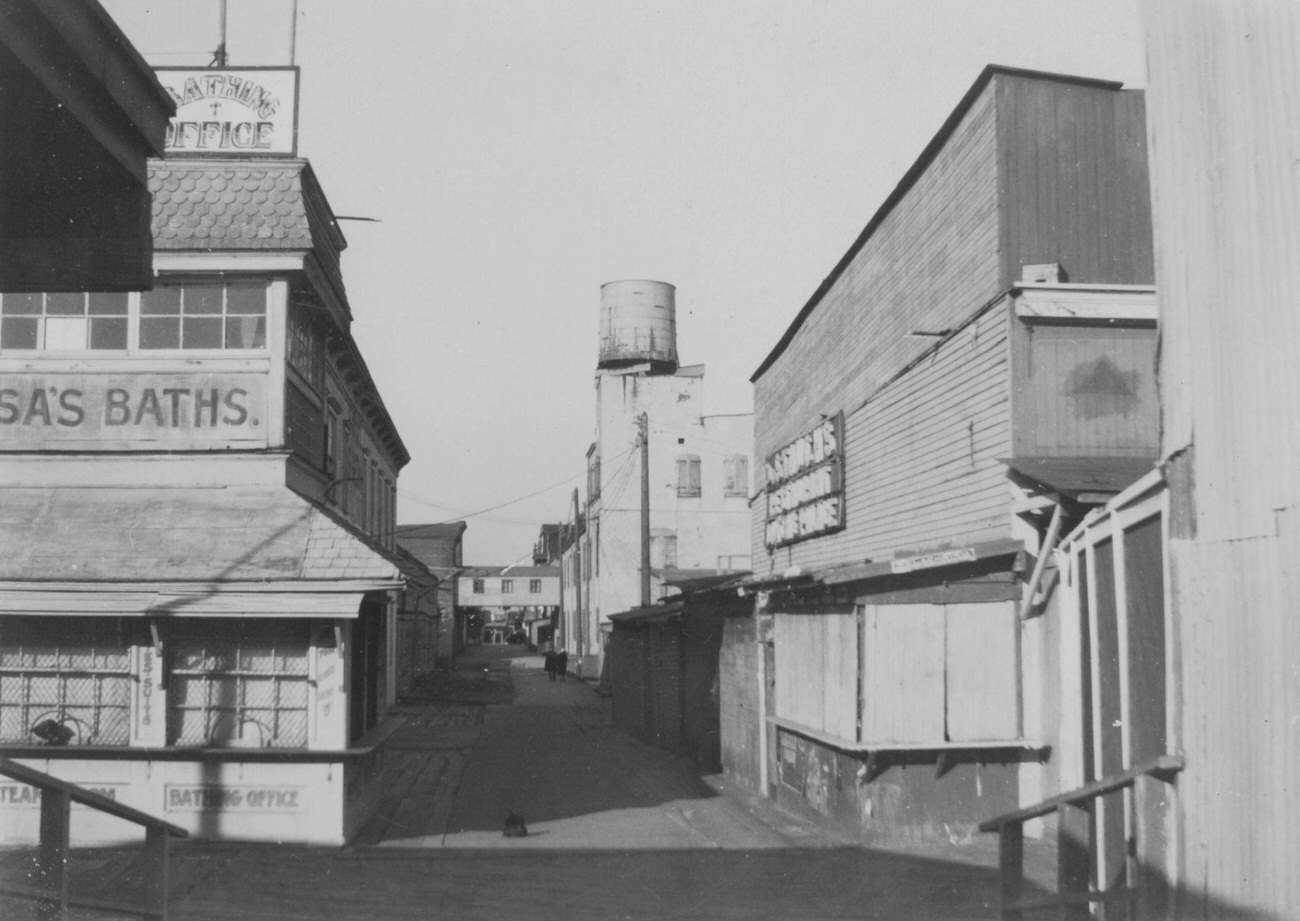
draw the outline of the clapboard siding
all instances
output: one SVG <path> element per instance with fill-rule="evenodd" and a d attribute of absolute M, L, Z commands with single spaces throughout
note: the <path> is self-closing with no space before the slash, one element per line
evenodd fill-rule
<path fill-rule="evenodd" d="M 987 90 L 974 103 L 943 148 L 905 196 L 884 219 L 800 328 L 779 359 L 755 381 L 756 456 L 761 459 L 813 426 L 821 413 L 854 408 L 932 344 L 931 340 L 908 337 L 913 330 L 949 328 L 957 324 L 997 290 L 998 271 L 997 167 L 993 94 Z M 761 465 L 755 488 L 762 486 Z"/>
<path fill-rule="evenodd" d="M 964 543 L 1010 536 L 1009 491 L 1002 459 L 1010 454 L 1007 329 L 1008 311 L 1000 304 L 989 309 L 846 419 L 846 529 L 836 534 L 797 543 L 768 554 L 758 531 L 755 562 L 760 572 L 766 559 L 774 572 L 792 566 L 815 567 L 856 560 L 887 558 L 902 549 L 918 549 L 944 543 Z M 765 505 L 761 497 L 754 505 L 760 516 Z"/>
<path fill-rule="evenodd" d="M 1003 230 L 1004 282 L 1019 279 L 1022 264 L 1062 263 L 1072 283 L 1152 284 L 1154 276 L 1153 247 L 1145 133 L 1145 106 L 1142 91 L 1128 91 L 1007 75 L 996 81 L 1000 169 L 1006 194 Z"/>

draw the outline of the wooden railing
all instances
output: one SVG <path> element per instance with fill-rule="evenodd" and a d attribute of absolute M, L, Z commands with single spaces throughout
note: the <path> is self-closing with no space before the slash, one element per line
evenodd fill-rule
<path fill-rule="evenodd" d="M 109 901 L 77 900 L 76 905 L 166 920 L 168 896 L 168 856 L 170 839 L 188 837 L 186 830 L 89 790 L 5 758 L 0 758 L 0 774 L 41 790 L 40 833 L 34 887 L 23 891 L 9 890 L 9 894 L 36 901 L 39 919 L 67 919 L 70 902 L 69 893 L 70 820 L 72 803 L 78 803 L 144 827 L 146 831 L 144 850 L 144 896 L 142 905 L 124 905 Z"/>
<path fill-rule="evenodd" d="M 1139 892 L 1131 885 L 1101 890 L 1090 887 L 1090 876 L 1096 843 L 1092 838 L 1089 814 L 1100 797 L 1132 786 L 1141 778 L 1150 776 L 1167 782 L 1185 766 L 1179 756 L 1163 755 L 1070 792 L 1059 794 L 1037 804 L 981 822 L 979 831 L 999 833 L 999 864 L 1001 888 L 1001 918 L 1005 921 L 1020 921 L 1025 912 L 1055 909 L 1057 918 L 1073 920 L 1090 918 L 1092 904 L 1116 901 L 1133 901 Z M 1056 812 L 1058 821 L 1057 892 L 1048 898 L 1024 899 L 1024 822 Z"/>

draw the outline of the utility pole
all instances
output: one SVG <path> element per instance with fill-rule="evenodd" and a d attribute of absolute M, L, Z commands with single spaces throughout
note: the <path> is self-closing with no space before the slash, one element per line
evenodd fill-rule
<path fill-rule="evenodd" d="M 649 607 L 651 603 L 650 542 L 650 501 L 649 476 L 648 415 L 644 412 L 638 417 L 641 470 L 641 500 L 640 555 L 641 563 L 640 602 L 642 607 Z"/>
<path fill-rule="evenodd" d="M 582 658 L 585 654 L 585 627 L 582 606 L 582 582 L 581 533 L 579 514 L 579 490 L 575 487 L 573 491 L 574 531 L 573 537 L 574 543 L 574 586 L 575 608 L 575 630 L 579 660 L 576 666 L 581 676 Z"/>

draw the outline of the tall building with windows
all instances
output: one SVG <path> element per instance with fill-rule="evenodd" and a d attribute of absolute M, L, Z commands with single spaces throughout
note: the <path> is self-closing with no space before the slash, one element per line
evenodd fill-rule
<path fill-rule="evenodd" d="M 149 163 L 155 283 L 150 291 L 3 293 L 0 302 L 0 586 L 0 753 L 186 827 L 197 837 L 340 842 L 356 829 L 379 794 L 374 744 L 398 688 L 394 638 L 399 594 L 409 577 L 428 579 L 418 561 L 394 553 L 395 478 L 410 458 L 349 331 L 352 318 L 338 259 L 346 243 L 310 164 L 289 145 L 278 151 L 180 150 L 181 132 L 172 130 L 166 158 Z M 296 70 L 160 72 L 177 101 L 209 93 L 204 111 L 220 110 L 217 140 L 258 117 L 220 87 L 255 83 L 288 108 L 295 99 Z M 0 798 L 0 837 L 35 838 L 39 812 L 18 792 Z M 77 825 L 93 840 L 122 832 L 98 814 Z"/>
<path fill-rule="evenodd" d="M 659 600 L 666 579 L 687 572 L 746 571 L 749 567 L 749 493 L 753 414 L 705 414 L 703 365 L 680 366 L 677 359 L 674 286 L 658 281 L 632 280 L 607 283 L 601 290 L 600 355 L 595 378 L 597 435 L 588 453 L 587 495 L 582 510 L 586 530 L 567 548 L 564 559 L 564 609 L 560 641 L 581 662 L 584 677 L 595 677 L 601 668 L 612 615 L 642 604 L 642 436 L 649 442 L 646 487 L 649 514 L 650 602 Z"/>

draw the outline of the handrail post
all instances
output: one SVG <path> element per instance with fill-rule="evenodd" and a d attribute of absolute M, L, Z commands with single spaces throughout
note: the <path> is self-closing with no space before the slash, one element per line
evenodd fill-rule
<path fill-rule="evenodd" d="M 69 882 L 67 865 L 69 857 L 71 798 L 69 791 L 58 789 L 43 789 L 41 793 L 40 822 L 40 836 L 36 869 L 38 891 L 42 894 L 36 905 L 36 913 L 40 921 L 64 921 L 68 916 Z"/>
<path fill-rule="evenodd" d="M 1002 824 L 999 830 L 999 857 L 1001 892 L 1001 921 L 1021 921 L 1022 913 L 1017 907 L 1020 901 L 1023 887 L 1023 825 L 1019 822 L 1012 821 Z"/>
<path fill-rule="evenodd" d="M 144 893 L 145 907 L 163 921 L 167 920 L 169 882 L 168 877 L 169 835 L 165 829 L 151 826 L 146 829 L 144 864 Z"/>
<path fill-rule="evenodd" d="M 1090 914 L 1088 899 L 1091 863 L 1091 816 L 1088 810 L 1076 804 L 1062 802 L 1057 809 L 1058 862 L 1057 877 L 1059 917 L 1064 921 L 1088 921 Z"/>

